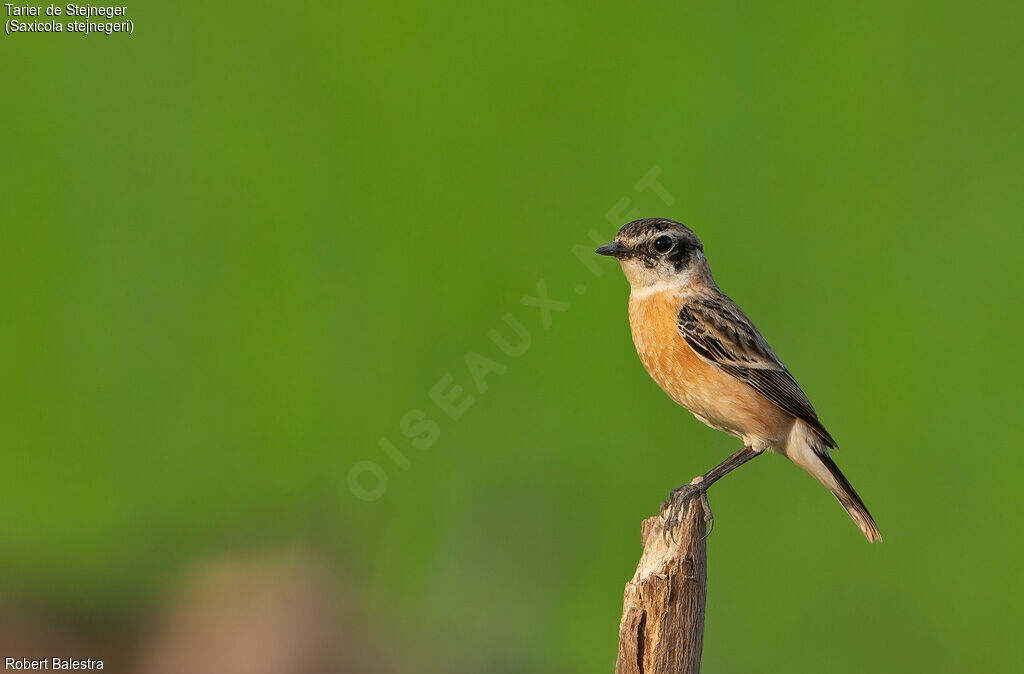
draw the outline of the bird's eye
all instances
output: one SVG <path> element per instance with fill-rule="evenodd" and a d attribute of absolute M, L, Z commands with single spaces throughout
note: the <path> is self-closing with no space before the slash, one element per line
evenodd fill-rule
<path fill-rule="evenodd" d="M 659 253 L 666 253 L 672 249 L 673 245 L 673 241 L 671 237 L 667 236 L 660 236 L 655 240 L 653 245 L 655 250 Z"/>

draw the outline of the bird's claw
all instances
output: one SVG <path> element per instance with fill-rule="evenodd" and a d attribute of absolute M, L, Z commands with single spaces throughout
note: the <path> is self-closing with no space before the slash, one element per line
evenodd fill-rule
<path fill-rule="evenodd" d="M 707 495 L 707 488 L 703 483 L 703 479 L 699 476 L 690 483 L 677 487 L 670 492 L 670 498 L 661 504 L 660 513 L 664 517 L 663 531 L 663 537 L 666 541 L 670 536 L 675 543 L 675 531 L 678 526 L 690 500 L 695 497 L 699 497 L 704 514 L 704 521 L 709 525 L 704 537 L 710 534 L 714 521 Z"/>
<path fill-rule="evenodd" d="M 706 487 L 701 493 L 701 503 L 704 513 L 704 520 L 707 524 L 707 528 L 703 538 L 707 538 L 713 530 L 714 524 L 714 518 L 712 510 L 711 510 L 707 494 Z"/>

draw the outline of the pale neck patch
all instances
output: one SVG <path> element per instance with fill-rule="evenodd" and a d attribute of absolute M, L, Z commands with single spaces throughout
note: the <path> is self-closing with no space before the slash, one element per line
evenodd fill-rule
<path fill-rule="evenodd" d="M 714 283 L 702 254 L 698 251 L 692 264 L 682 270 L 676 271 L 663 265 L 650 267 L 633 259 L 620 260 L 622 269 L 631 287 L 631 299 L 640 300 L 666 292 L 676 295 L 687 294 L 702 286 Z"/>
<path fill-rule="evenodd" d="M 679 282 L 674 280 L 672 281 L 661 281 L 645 286 L 631 288 L 630 299 L 640 300 L 658 294 L 668 291 L 677 291 L 681 288 Z"/>

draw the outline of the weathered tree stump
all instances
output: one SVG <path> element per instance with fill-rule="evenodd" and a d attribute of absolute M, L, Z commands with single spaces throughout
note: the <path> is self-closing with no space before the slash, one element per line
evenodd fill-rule
<path fill-rule="evenodd" d="M 699 674 L 703 640 L 706 593 L 706 554 L 704 509 L 698 497 L 690 500 L 673 537 L 663 537 L 664 517 L 647 518 L 642 524 L 641 539 L 644 549 L 634 576 L 625 588 L 623 613 L 621 618 L 616 674 Z"/>

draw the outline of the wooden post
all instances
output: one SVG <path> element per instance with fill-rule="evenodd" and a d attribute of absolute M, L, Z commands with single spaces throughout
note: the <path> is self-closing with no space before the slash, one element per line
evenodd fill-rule
<path fill-rule="evenodd" d="M 702 650 L 706 594 L 706 555 L 704 509 L 699 498 L 692 498 L 673 537 L 663 538 L 664 517 L 647 518 L 642 524 L 641 540 L 644 550 L 634 576 L 625 588 L 623 613 L 621 618 L 616 674 L 699 674 Z"/>

